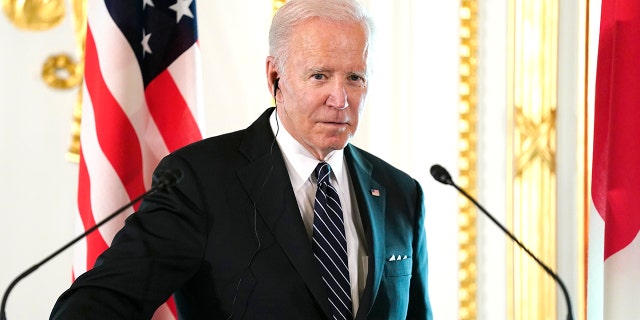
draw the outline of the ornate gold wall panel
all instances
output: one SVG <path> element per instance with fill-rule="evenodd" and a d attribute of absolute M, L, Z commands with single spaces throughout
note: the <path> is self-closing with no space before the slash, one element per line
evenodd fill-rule
<path fill-rule="evenodd" d="M 508 204 L 507 217 L 509 228 L 529 249 L 552 269 L 556 269 L 556 171 L 555 167 L 556 143 L 557 66 L 558 10 L 558 0 L 543 0 L 537 1 L 517 0 L 509 2 L 509 49 L 510 59 L 509 64 L 508 131 Z M 556 284 L 532 258 L 514 244 L 509 242 L 507 256 L 508 283 L 507 292 L 508 319 L 556 319 Z"/>
<path fill-rule="evenodd" d="M 459 161 L 458 166 L 459 174 L 458 185 L 468 191 L 471 195 L 476 196 L 476 162 L 477 158 L 476 147 L 477 136 L 476 132 L 477 80 L 477 0 L 460 0 L 460 35 L 459 64 Z M 458 296 L 459 304 L 459 310 L 458 315 L 460 319 L 477 319 L 477 309 L 476 294 L 477 290 L 476 277 L 476 207 L 463 196 L 459 196 L 458 201 L 459 210 L 458 219 L 459 229 L 458 233 L 459 251 L 458 257 L 459 267 L 459 292 Z"/>

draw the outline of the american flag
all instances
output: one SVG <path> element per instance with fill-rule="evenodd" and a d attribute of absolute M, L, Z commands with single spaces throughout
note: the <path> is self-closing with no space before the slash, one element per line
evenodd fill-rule
<path fill-rule="evenodd" d="M 91 0 L 87 2 L 88 21 L 86 42 L 78 193 L 79 227 L 86 230 L 120 207 L 141 194 L 151 185 L 151 174 L 160 159 L 168 153 L 191 142 L 200 140 L 203 115 L 199 49 L 197 41 L 196 6 L 194 0 Z M 109 246 L 115 234 L 122 226 L 126 215 L 134 212 L 132 208 L 87 237 L 75 250 L 73 272 L 75 277 L 92 268 L 98 255 Z M 176 312 L 170 301 L 156 311 L 155 319 L 173 319 Z"/>

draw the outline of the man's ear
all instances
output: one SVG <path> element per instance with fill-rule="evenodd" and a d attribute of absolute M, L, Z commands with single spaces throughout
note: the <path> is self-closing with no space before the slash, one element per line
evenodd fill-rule
<path fill-rule="evenodd" d="M 280 74 L 277 69 L 274 57 L 270 56 L 268 56 L 266 62 L 266 73 L 268 81 L 268 83 L 271 87 L 270 90 L 272 94 L 273 92 L 273 97 L 275 100 L 277 91 L 279 88 L 279 84 Z"/>

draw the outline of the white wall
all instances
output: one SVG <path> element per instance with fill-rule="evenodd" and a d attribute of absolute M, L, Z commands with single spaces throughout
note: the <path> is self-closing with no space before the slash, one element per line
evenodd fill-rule
<path fill-rule="evenodd" d="M 55 29 L 45 32 L 28 32 L 20 31 L 10 24 L 4 15 L 0 15 L 0 40 L 3 44 L 0 53 L 0 146 L 1 153 L 0 170 L 0 288 L 3 292 L 11 280 L 24 270 L 51 253 L 73 235 L 74 210 L 77 166 L 66 161 L 64 156 L 70 140 L 70 128 L 76 91 L 59 91 L 47 88 L 40 77 L 42 64 L 49 55 L 65 52 L 74 53 L 74 41 L 71 24 L 68 18 Z M 44 319 L 57 293 L 69 284 L 71 277 L 69 253 L 65 253 L 19 284 L 8 299 L 7 316 L 11 319 Z"/>
<path fill-rule="evenodd" d="M 593 201 L 590 201 L 590 221 L 588 238 L 589 238 L 588 272 L 587 315 L 586 319 L 591 320 L 602 320 L 604 313 L 604 229 L 604 223 L 594 206 Z M 597 60 L 597 56 L 599 37 L 602 0 L 590 1 L 589 16 L 590 14 L 589 39 L 590 39 L 588 51 L 591 64 L 588 75 L 587 74 L 589 91 L 588 99 L 589 112 L 588 116 L 589 122 L 588 132 L 593 132 L 596 68 L 593 66 Z M 591 147 L 588 153 L 589 161 L 589 171 L 591 168 L 592 160 L 592 151 Z M 593 135 L 591 133 L 588 145 L 592 146 Z"/>
<path fill-rule="evenodd" d="M 477 181 L 478 199 L 496 219 L 506 225 L 507 137 L 507 65 L 508 58 L 507 37 L 508 16 L 506 0 L 487 0 L 480 3 L 478 11 L 478 133 L 478 146 Z M 507 319 L 506 288 L 506 245 L 507 237 L 485 216 L 477 210 L 477 223 L 478 227 L 477 238 L 477 279 L 478 285 L 477 298 L 479 319 Z"/>

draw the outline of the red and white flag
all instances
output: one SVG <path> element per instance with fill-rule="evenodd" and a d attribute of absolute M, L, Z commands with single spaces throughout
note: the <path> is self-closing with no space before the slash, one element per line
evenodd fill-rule
<path fill-rule="evenodd" d="M 90 0 L 87 4 L 88 16 L 81 130 L 81 144 L 78 193 L 79 225 L 83 232 L 132 199 L 144 193 L 151 184 L 151 173 L 161 158 L 173 150 L 202 138 L 203 112 L 200 55 L 197 39 L 196 9 L 194 0 L 144 0 L 140 1 Z M 73 270 L 74 278 L 92 268 L 96 259 L 110 244 L 115 234 L 122 226 L 127 214 L 134 212 L 133 208 L 86 237 L 75 251 Z M 154 319 L 174 319 L 175 309 L 171 300 L 157 311 Z"/>
<path fill-rule="evenodd" d="M 591 217 L 592 228 L 590 237 L 594 239 L 603 234 L 603 256 L 590 257 L 590 261 L 597 259 L 603 260 L 602 275 L 590 273 L 589 277 L 602 280 L 602 317 L 589 313 L 589 319 L 636 319 L 640 317 L 640 100 L 640 0 L 602 0 L 600 34 L 597 65 L 593 145 L 592 182 L 591 190 L 593 203 L 598 214 Z M 593 294 L 593 288 L 589 288 L 589 294 Z"/>

